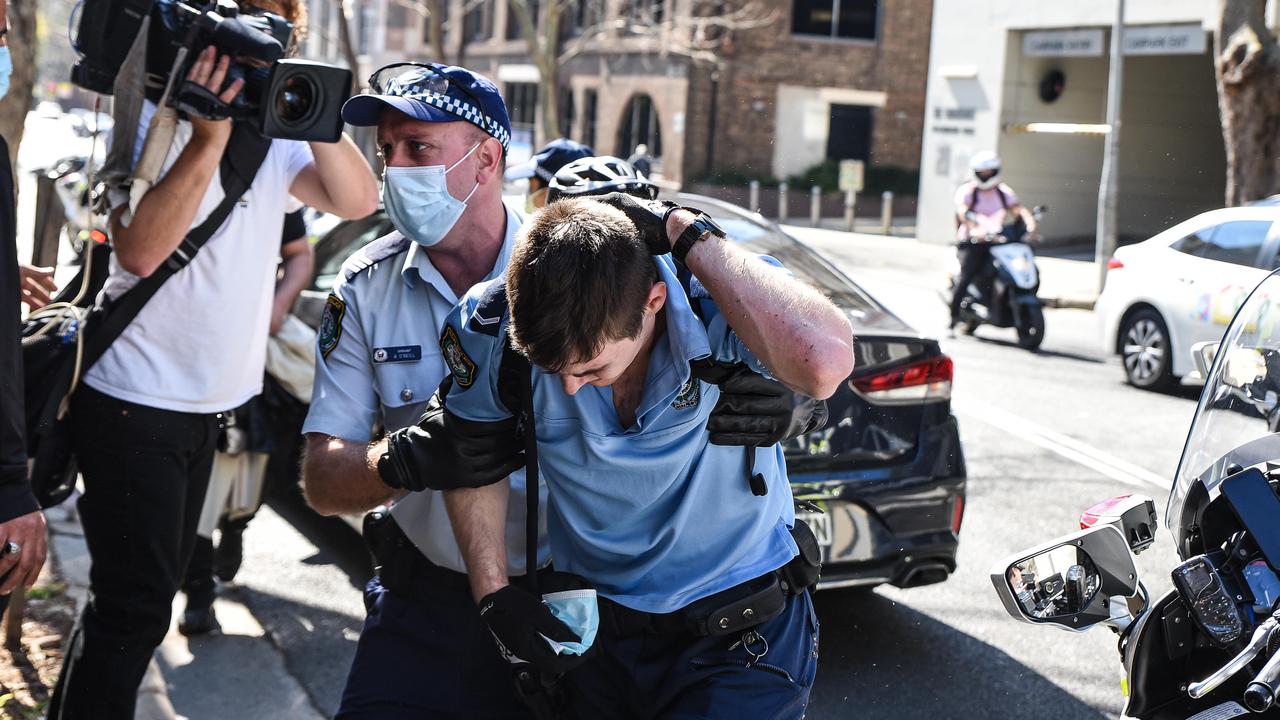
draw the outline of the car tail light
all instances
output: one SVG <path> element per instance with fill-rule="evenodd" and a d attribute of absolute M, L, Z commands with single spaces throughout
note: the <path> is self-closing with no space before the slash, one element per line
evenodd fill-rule
<path fill-rule="evenodd" d="M 953 500 L 953 504 L 951 528 L 953 533 L 958 536 L 962 525 L 965 500 L 963 495 L 956 495 Z"/>
<path fill-rule="evenodd" d="M 876 403 L 890 404 L 939 401 L 951 398 L 953 362 L 947 355 L 939 355 L 905 366 L 898 366 L 851 380 L 856 390 L 865 398 Z"/>
<path fill-rule="evenodd" d="M 1122 269 L 1124 266 L 1123 262 L 1117 258 L 1112 257 L 1108 259 L 1107 266 L 1108 270 Z"/>

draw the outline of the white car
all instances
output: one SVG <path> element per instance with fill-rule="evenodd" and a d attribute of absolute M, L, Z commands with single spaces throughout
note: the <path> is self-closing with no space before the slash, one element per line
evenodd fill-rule
<path fill-rule="evenodd" d="M 1105 353 L 1120 354 L 1127 381 L 1137 387 L 1156 390 L 1169 387 L 1181 379 L 1204 382 L 1194 371 L 1189 348 L 1201 341 L 1218 341 L 1248 293 L 1280 263 L 1280 204 L 1263 200 L 1253 205 L 1209 211 L 1183 222 L 1143 242 L 1118 249 L 1110 263 L 1104 289 L 1095 306 Z"/>

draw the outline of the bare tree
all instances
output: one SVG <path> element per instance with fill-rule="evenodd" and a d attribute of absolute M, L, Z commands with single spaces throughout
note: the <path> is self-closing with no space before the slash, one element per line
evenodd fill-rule
<path fill-rule="evenodd" d="M 1227 162 L 1226 205 L 1232 206 L 1280 192 L 1280 47 L 1265 22 L 1266 0 L 1219 0 L 1214 50 L 1219 105 Z"/>
<path fill-rule="evenodd" d="M 31 106 L 32 94 L 36 69 L 37 0 L 10 0 L 7 11 L 10 30 L 7 36 L 13 68 L 8 92 L 0 103 L 0 134 L 9 144 L 11 165 L 15 164 L 18 149 L 22 139 L 26 115 Z"/>
<path fill-rule="evenodd" d="M 447 6 L 451 0 L 392 0 L 399 6 L 417 15 L 425 25 L 425 33 L 428 52 L 432 61 L 442 62 L 461 61 L 450 53 L 445 41 L 453 23 L 447 11 Z M 465 0 L 458 16 L 464 19 L 469 13 L 493 0 Z"/>
<path fill-rule="evenodd" d="M 353 42 L 346 0 L 335 0 L 336 8 L 336 14 L 341 50 L 348 65 L 353 74 L 352 87 L 352 94 L 358 93 L 365 82 L 361 75 L 359 63 Z"/>
<path fill-rule="evenodd" d="M 648 39 L 647 46 L 657 55 L 676 55 L 711 62 L 718 61 L 718 53 L 730 40 L 733 31 L 767 26 L 776 20 L 777 11 L 767 11 L 759 0 L 748 0 L 730 8 L 720 0 L 691 0 L 690 12 L 677 14 L 669 12 L 670 4 L 661 0 L 624 0 L 622 11 L 617 17 L 608 17 L 604 0 L 511 0 L 532 61 L 539 72 L 539 118 L 540 142 L 563 135 L 559 116 L 560 70 L 565 63 L 621 36 Z M 565 22 L 583 21 L 585 26 L 572 33 L 565 32 Z"/>

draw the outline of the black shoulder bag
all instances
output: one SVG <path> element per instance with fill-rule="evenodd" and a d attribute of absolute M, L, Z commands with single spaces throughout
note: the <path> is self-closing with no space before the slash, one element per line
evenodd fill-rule
<path fill-rule="evenodd" d="M 73 490 L 77 473 L 70 427 L 66 414 L 70 399 L 84 373 L 88 371 L 168 279 L 188 265 L 211 236 L 219 229 L 250 186 L 272 143 L 247 123 L 236 123 L 220 164 L 220 178 L 225 197 L 204 222 L 191 230 L 171 256 L 155 271 L 120 296 L 90 308 L 81 321 L 70 315 L 57 328 L 47 328 L 48 319 L 29 319 L 23 329 L 25 415 L 31 487 L 42 508 L 61 503 Z M 92 247 L 98 267 L 88 289 L 96 296 L 106 278 L 104 270 L 107 253 Z M 79 276 L 67 289 L 80 286 Z"/>

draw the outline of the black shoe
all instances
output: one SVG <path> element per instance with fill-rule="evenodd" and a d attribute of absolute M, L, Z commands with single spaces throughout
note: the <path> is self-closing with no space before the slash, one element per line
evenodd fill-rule
<path fill-rule="evenodd" d="M 178 630 L 183 636 L 190 637 L 204 635 L 221 629 L 211 605 L 207 607 L 188 607 L 179 621 Z"/>
<path fill-rule="evenodd" d="M 219 543 L 214 552 L 214 569 L 216 577 L 223 582 L 231 582 L 238 572 L 242 563 L 243 555 L 243 534 L 244 526 L 238 523 L 225 523 L 223 527 Z"/>

